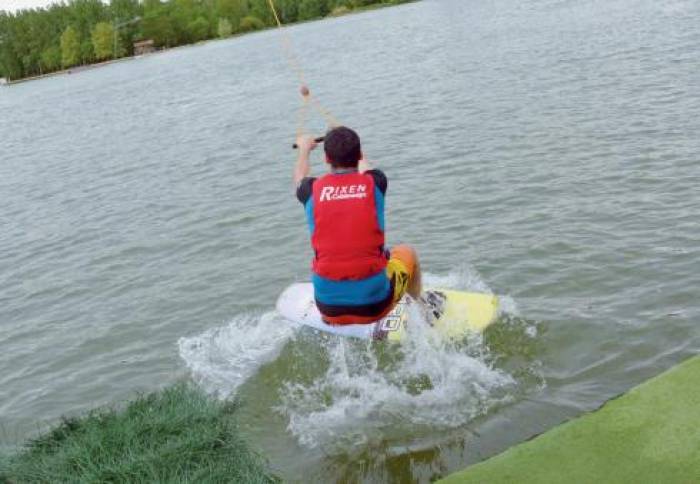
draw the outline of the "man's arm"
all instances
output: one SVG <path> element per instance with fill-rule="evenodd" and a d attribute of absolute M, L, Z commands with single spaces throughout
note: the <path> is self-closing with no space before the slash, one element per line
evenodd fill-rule
<path fill-rule="evenodd" d="M 299 154 L 293 174 L 294 187 L 298 186 L 301 181 L 309 175 L 310 171 L 310 166 L 309 161 L 310 153 L 317 145 L 313 137 L 306 135 L 308 136 L 299 136 L 297 139 L 297 143 Z"/>

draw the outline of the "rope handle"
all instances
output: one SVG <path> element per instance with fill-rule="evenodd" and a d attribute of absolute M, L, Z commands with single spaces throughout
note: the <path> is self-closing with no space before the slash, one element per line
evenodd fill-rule
<path fill-rule="evenodd" d="M 319 143 L 324 142 L 325 138 L 325 136 L 320 136 L 322 137 L 317 137 L 313 140 L 317 143 Z M 298 146 L 295 142 L 292 146 L 292 149 L 298 149 Z"/>

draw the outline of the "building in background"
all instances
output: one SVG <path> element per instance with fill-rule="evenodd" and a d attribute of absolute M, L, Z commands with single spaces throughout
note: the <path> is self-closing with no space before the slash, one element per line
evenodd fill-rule
<path fill-rule="evenodd" d="M 155 52 L 155 46 L 153 40 L 145 40 L 143 41 L 136 42 L 133 44 L 134 52 L 134 56 L 138 56 Z"/>

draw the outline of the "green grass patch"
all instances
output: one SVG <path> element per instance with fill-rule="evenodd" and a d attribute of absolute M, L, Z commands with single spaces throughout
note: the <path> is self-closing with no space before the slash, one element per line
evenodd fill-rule
<path fill-rule="evenodd" d="M 182 383 L 161 391 L 139 397 L 122 409 L 99 409 L 79 418 L 64 418 L 61 423 L 45 434 L 28 442 L 17 454 L 0 458 L 0 483 L 38 483 L 75 482 L 123 483 L 185 482 L 210 483 L 238 482 L 245 483 L 267 483 L 279 481 L 268 470 L 263 458 L 249 449 L 239 434 L 235 418 L 238 405 L 234 402 L 223 402 L 212 399 L 190 385 Z"/>
<path fill-rule="evenodd" d="M 607 403 L 598 410 L 555 428 L 532 440 L 514 447 L 502 454 L 446 478 L 442 484 L 484 483 L 494 484 L 503 483 L 533 484 L 562 483 L 598 484 L 605 483 L 643 483 L 684 484 L 700 482 L 700 374 L 700 357 L 696 357 L 637 387 L 626 394 Z"/>

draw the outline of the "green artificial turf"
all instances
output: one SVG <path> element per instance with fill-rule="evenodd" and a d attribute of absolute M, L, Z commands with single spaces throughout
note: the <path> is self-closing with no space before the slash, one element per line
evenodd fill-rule
<path fill-rule="evenodd" d="M 520 444 L 497 456 L 452 475 L 440 482 L 446 484 L 471 483 L 495 484 L 500 483 L 536 484 L 553 483 L 599 484 L 616 483 L 644 483 L 683 484 L 700 483 L 700 357 L 696 357 L 637 387 L 620 397 L 610 401 L 598 410 L 557 427 L 530 441 Z"/>
<path fill-rule="evenodd" d="M 82 417 L 65 419 L 51 431 L 29 442 L 15 454 L 0 459 L 0 483 L 55 483 L 60 482 L 83 483 L 178 483 L 182 482 L 201 483 L 261 483 L 276 482 L 276 478 L 267 471 L 265 461 L 249 449 L 239 436 L 235 421 L 236 405 L 231 402 L 221 402 L 210 398 L 188 385 L 180 384 L 163 391 L 143 396 L 130 403 L 123 410 L 103 409 L 94 411 Z"/>

